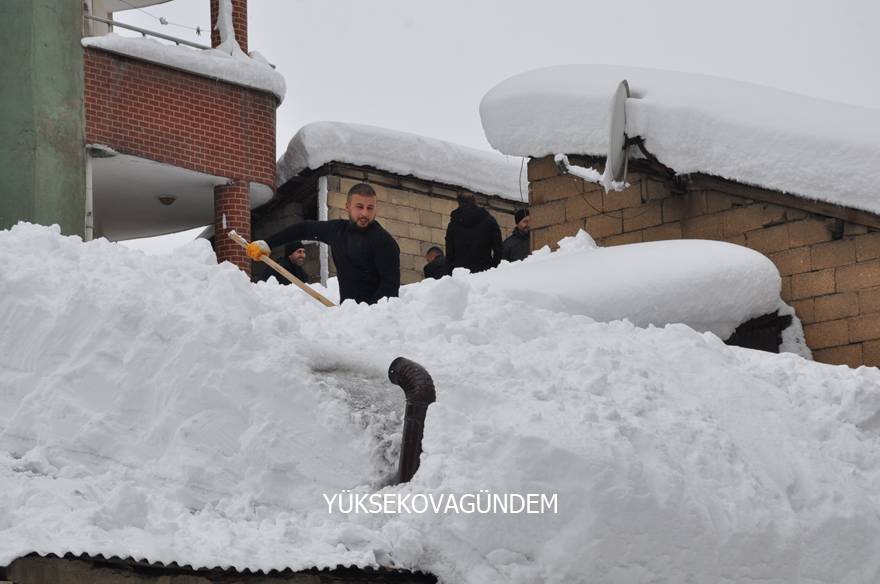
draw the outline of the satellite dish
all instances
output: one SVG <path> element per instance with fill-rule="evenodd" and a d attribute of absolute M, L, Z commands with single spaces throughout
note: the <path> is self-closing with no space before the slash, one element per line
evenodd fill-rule
<path fill-rule="evenodd" d="M 570 174 L 591 182 L 599 184 L 608 192 L 609 190 L 622 191 L 628 186 L 625 182 L 628 160 L 628 148 L 626 132 L 626 101 L 630 94 L 627 80 L 622 80 L 618 85 L 611 102 L 609 114 L 609 132 L 608 149 L 604 174 L 600 173 L 594 169 L 571 165 L 565 154 L 558 154 L 553 158 L 560 172 Z"/>
<path fill-rule="evenodd" d="M 619 83 L 611 105 L 609 125 L 609 145 L 606 163 L 605 176 L 615 182 L 624 182 L 627 170 L 628 158 L 628 152 L 626 131 L 626 101 L 630 96 L 628 82 L 624 80 Z"/>

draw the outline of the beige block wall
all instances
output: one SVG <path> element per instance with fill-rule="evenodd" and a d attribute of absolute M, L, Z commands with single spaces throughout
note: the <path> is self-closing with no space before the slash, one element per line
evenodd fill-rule
<path fill-rule="evenodd" d="M 445 235 L 451 212 L 457 207 L 457 191 L 445 185 L 382 173 L 365 171 L 349 167 L 334 167 L 328 181 L 328 215 L 329 219 L 348 218 L 344 208 L 347 192 L 354 184 L 366 181 L 375 189 L 378 198 L 377 219 L 381 225 L 393 235 L 400 247 L 401 273 L 401 284 L 407 284 L 423 280 L 424 255 L 430 247 L 437 245 L 445 250 Z M 497 220 L 501 228 L 503 238 L 509 236 L 514 227 L 513 212 L 522 205 L 502 198 L 475 193 L 479 204 L 489 210 Z"/>
<path fill-rule="evenodd" d="M 856 222 L 833 218 L 807 209 L 803 200 L 782 195 L 775 197 L 779 204 L 767 203 L 756 189 L 751 199 L 748 188 L 736 184 L 735 195 L 718 190 L 722 187 L 700 188 L 699 181 L 684 187 L 655 174 L 630 172 L 627 179 L 631 186 L 624 192 L 603 193 L 602 188 L 567 175 L 559 175 L 551 157 L 529 161 L 529 183 L 533 250 L 547 244 L 554 248 L 560 238 L 574 234 L 581 227 L 591 234 L 601 246 L 670 239 L 693 238 L 727 241 L 755 249 L 770 258 L 781 272 L 783 300 L 792 305 L 804 325 L 806 339 L 817 361 L 836 364 L 880 366 L 880 230 Z M 794 207 L 782 204 L 789 199 Z"/>

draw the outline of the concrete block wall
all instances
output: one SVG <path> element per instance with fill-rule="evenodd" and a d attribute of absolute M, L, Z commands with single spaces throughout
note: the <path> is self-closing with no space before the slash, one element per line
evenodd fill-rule
<path fill-rule="evenodd" d="M 681 238 L 727 241 L 757 250 L 771 259 L 781 272 L 783 300 L 792 305 L 804 325 L 806 339 L 817 361 L 835 364 L 880 366 L 880 217 L 730 182 L 713 177 L 696 176 L 684 182 L 662 172 L 631 170 L 627 177 L 630 187 L 622 192 L 604 193 L 601 187 L 558 172 L 551 157 L 530 160 L 529 168 L 532 238 L 532 249 L 555 244 L 560 239 L 585 228 L 601 246 Z"/>
<path fill-rule="evenodd" d="M 406 284 L 423 280 L 424 255 L 429 248 L 436 245 L 445 250 L 445 235 L 451 212 L 457 207 L 456 197 L 460 188 L 376 171 L 370 171 L 344 166 L 336 166 L 328 180 L 328 215 L 329 219 L 348 218 L 344 208 L 347 191 L 358 182 L 367 182 L 375 189 L 378 198 L 377 219 L 381 225 L 393 235 L 401 249 L 401 283 Z M 522 205 L 502 198 L 474 193 L 480 206 L 487 208 L 497 220 L 501 229 L 503 238 L 509 236 L 514 227 L 513 212 Z"/>

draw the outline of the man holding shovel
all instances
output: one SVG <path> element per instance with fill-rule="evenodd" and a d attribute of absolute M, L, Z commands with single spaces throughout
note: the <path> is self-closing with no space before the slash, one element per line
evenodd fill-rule
<path fill-rule="evenodd" d="M 349 216 L 349 220 L 305 221 L 289 226 L 266 240 L 254 241 L 247 245 L 247 255 L 257 262 L 265 255 L 269 255 L 272 247 L 298 240 L 317 240 L 329 245 L 337 271 L 341 301 L 348 299 L 373 304 L 383 297 L 398 297 L 400 281 L 400 253 L 398 245 L 391 235 L 376 221 L 377 197 L 373 188 L 363 182 L 353 186 L 348 192 L 345 208 Z"/>

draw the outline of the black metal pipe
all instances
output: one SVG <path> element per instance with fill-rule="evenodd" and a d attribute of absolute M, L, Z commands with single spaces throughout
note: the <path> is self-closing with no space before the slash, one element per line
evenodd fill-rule
<path fill-rule="evenodd" d="M 424 423 L 428 406 L 436 400 L 436 394 L 433 380 L 424 367 L 415 362 L 403 357 L 398 357 L 391 363 L 388 373 L 389 380 L 403 389 L 406 400 L 406 406 L 398 472 L 398 483 L 407 482 L 413 477 L 419 466 L 424 428 Z"/>

